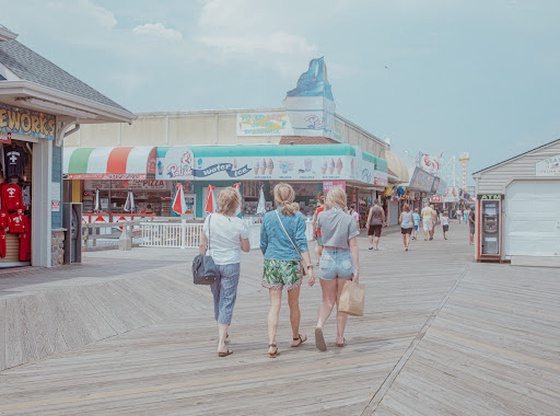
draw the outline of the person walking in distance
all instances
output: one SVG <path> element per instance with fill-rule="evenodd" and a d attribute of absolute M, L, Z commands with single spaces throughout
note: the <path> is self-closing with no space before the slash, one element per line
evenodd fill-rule
<path fill-rule="evenodd" d="M 318 214 L 324 210 L 325 196 L 320 192 L 317 197 L 317 207 L 314 213 L 312 222 L 313 236 L 316 242 L 315 249 L 315 255 L 316 263 L 315 265 L 319 266 L 319 260 L 322 254 L 323 246 L 321 230 L 317 227 L 316 222 L 317 224 L 317 218 Z"/>
<path fill-rule="evenodd" d="M 436 226 L 438 222 L 438 211 L 436 210 L 435 209 L 433 204 L 431 204 L 430 207 L 432 211 L 432 228 L 430 232 L 430 241 L 433 240 L 435 229 Z"/>
<path fill-rule="evenodd" d="M 378 202 L 379 201 L 375 200 L 373 205 L 370 209 L 368 215 L 366 223 L 368 224 L 368 234 L 370 245 L 369 250 L 373 250 L 377 251 L 379 248 L 379 243 L 382 231 L 382 228 L 385 223 L 385 214 L 383 208 L 380 207 Z"/>
<path fill-rule="evenodd" d="M 401 233 L 403 238 L 403 242 L 406 252 L 409 248 L 410 239 L 413 227 L 414 227 L 413 216 L 409 204 L 404 204 L 402 211 L 399 217 L 399 222 L 401 226 Z"/>
<path fill-rule="evenodd" d="M 469 243 L 470 245 L 474 245 L 475 225 L 476 223 L 475 212 L 474 208 L 471 208 L 468 216 L 469 232 Z"/>
<path fill-rule="evenodd" d="M 449 224 L 449 218 L 447 210 L 442 213 L 441 221 L 443 232 L 444 240 L 447 240 L 448 238 Z"/>
<path fill-rule="evenodd" d="M 246 223 L 235 216 L 241 201 L 241 197 L 238 191 L 231 186 L 222 190 L 218 197 L 218 209 L 217 213 L 210 214 L 205 220 L 202 233 L 200 238 L 199 251 L 202 255 L 210 247 L 212 257 L 218 268 L 219 277 L 211 286 L 214 303 L 214 317 L 218 324 L 218 344 L 217 351 L 219 357 L 225 357 L 233 353 L 226 345 L 228 334 L 228 329 L 231 323 L 234 305 L 235 305 L 240 274 L 241 251 L 250 252 L 250 244 L 248 238 L 248 229 Z"/>
<path fill-rule="evenodd" d="M 424 235 L 424 241 L 427 241 L 433 229 L 433 211 L 427 203 L 424 208 L 422 210 L 420 214 L 420 215 L 422 219 L 422 223 Z"/>
<path fill-rule="evenodd" d="M 285 183 L 279 183 L 274 188 L 273 192 L 276 209 L 265 214 L 262 222 L 260 238 L 260 248 L 264 256 L 262 286 L 269 289 L 270 306 L 267 318 L 268 326 L 268 356 L 273 359 L 279 355 L 276 338 L 278 328 L 283 288 L 287 289 L 288 302 L 292 332 L 292 340 L 291 347 L 298 347 L 307 340 L 307 335 L 299 333 L 300 320 L 299 295 L 304 273 L 308 273 L 308 285 L 313 286 L 315 277 L 308 249 L 304 215 L 294 206 L 295 193 L 292 187 Z M 299 263 L 303 258 L 303 264 Z"/>
<path fill-rule="evenodd" d="M 340 188 L 332 188 L 326 195 L 326 209 L 318 217 L 318 224 L 322 231 L 324 247 L 320 262 L 318 273 L 320 280 L 322 292 L 322 300 L 319 307 L 317 325 L 315 331 L 316 348 L 322 351 L 327 351 L 327 346 L 324 338 L 323 329 L 330 315 L 335 304 L 338 306 L 340 295 L 346 280 L 359 281 L 359 251 L 356 237 L 359 233 L 355 219 L 343 211 L 347 197 L 345 191 Z M 343 348 L 346 342 L 344 336 L 348 315 L 337 310 L 337 328 L 336 345 Z"/>
<path fill-rule="evenodd" d="M 356 210 L 355 208 L 355 204 L 351 204 L 349 213 L 356 222 L 357 228 L 359 232 L 361 227 L 360 224 L 360 218 L 359 214 Z"/>
<path fill-rule="evenodd" d="M 418 208 L 415 208 L 413 213 L 412 213 L 414 225 L 412 233 L 412 240 L 416 240 L 418 235 L 418 232 L 420 224 L 420 216 Z"/>

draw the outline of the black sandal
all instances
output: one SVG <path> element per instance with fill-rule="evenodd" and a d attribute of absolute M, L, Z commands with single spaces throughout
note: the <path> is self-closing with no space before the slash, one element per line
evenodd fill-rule
<path fill-rule="evenodd" d="M 269 352 L 268 351 L 269 358 L 276 358 L 279 354 L 280 356 L 280 352 L 276 344 L 270 344 L 268 345 L 269 349 L 271 348 L 275 348 L 275 350 L 273 353 Z"/>
<path fill-rule="evenodd" d="M 292 347 L 295 348 L 300 346 L 302 344 L 307 341 L 308 337 L 304 334 L 298 334 L 298 337 L 294 338 L 293 339 L 294 342 L 299 341 L 295 346 L 292 342 L 291 348 Z"/>

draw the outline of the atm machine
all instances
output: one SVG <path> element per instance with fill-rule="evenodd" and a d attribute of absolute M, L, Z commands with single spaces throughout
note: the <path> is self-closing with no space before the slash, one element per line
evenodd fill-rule
<path fill-rule="evenodd" d="M 487 260 L 492 261 L 500 261 L 502 256 L 502 205 L 503 195 L 499 194 L 491 195 L 478 195 L 478 210 L 477 227 L 479 231 L 478 240 L 477 261 L 483 261 Z"/>

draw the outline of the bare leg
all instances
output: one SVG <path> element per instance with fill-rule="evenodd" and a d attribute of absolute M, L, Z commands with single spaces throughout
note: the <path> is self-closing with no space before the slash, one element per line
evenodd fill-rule
<path fill-rule="evenodd" d="M 298 338 L 299 334 L 300 316 L 299 301 L 300 287 L 288 290 L 288 304 L 290 311 L 290 319 L 292 330 L 293 338 Z"/>
<path fill-rule="evenodd" d="M 370 244 L 369 247 L 372 248 L 373 248 L 374 244 L 373 243 L 373 235 L 368 235 L 369 240 Z"/>
<path fill-rule="evenodd" d="M 278 326 L 282 295 L 282 289 L 269 289 L 270 301 L 270 306 L 268 316 L 268 341 L 269 345 L 276 344 L 276 337 Z M 275 347 L 269 347 L 269 353 L 273 353 L 275 351 Z"/>
<path fill-rule="evenodd" d="M 320 281 L 322 290 L 322 301 L 319 308 L 317 326 L 319 328 L 323 328 L 327 320 L 331 313 L 333 308 L 337 301 L 337 292 L 336 279 L 332 280 L 325 280 L 321 279 Z"/>
<path fill-rule="evenodd" d="M 227 352 L 226 344 L 225 343 L 229 325 L 227 324 L 218 324 L 218 330 L 219 336 L 217 352 L 219 353 L 222 352 Z"/>
<path fill-rule="evenodd" d="M 378 250 L 379 246 L 380 237 L 375 237 L 375 250 Z"/>
<path fill-rule="evenodd" d="M 338 312 L 338 303 L 341 293 L 346 281 L 345 279 L 336 278 L 337 292 L 336 302 L 337 304 L 337 337 L 336 341 L 338 346 L 344 345 L 345 341 L 344 334 L 347 322 L 348 316 L 346 313 Z"/>

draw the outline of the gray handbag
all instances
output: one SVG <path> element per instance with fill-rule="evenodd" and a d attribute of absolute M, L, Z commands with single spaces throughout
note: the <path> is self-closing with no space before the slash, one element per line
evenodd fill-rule
<path fill-rule="evenodd" d="M 210 285 L 218 279 L 219 275 L 218 267 L 216 265 L 211 255 L 202 254 L 198 254 L 192 261 L 192 265 L 193 283 L 199 285 Z M 208 250 L 210 250 L 210 232 L 211 214 L 208 223 L 209 227 L 208 240 Z"/>

